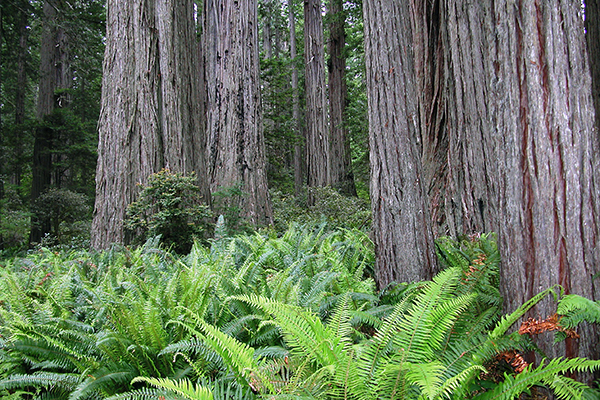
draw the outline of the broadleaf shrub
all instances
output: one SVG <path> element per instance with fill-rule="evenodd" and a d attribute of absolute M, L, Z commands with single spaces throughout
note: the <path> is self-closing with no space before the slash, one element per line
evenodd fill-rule
<path fill-rule="evenodd" d="M 73 237 L 85 237 L 89 236 L 89 225 L 82 222 L 88 221 L 90 216 L 90 207 L 88 204 L 88 198 L 83 194 L 66 189 L 52 188 L 43 193 L 37 198 L 32 207 L 33 219 L 34 224 L 41 222 L 41 219 L 47 219 L 50 223 L 50 231 L 48 235 L 44 240 L 44 245 L 67 244 Z"/>
<path fill-rule="evenodd" d="M 371 223 L 371 213 L 369 201 L 361 198 L 344 196 L 332 187 L 315 187 L 307 189 L 305 196 L 300 198 L 275 191 L 270 192 L 273 204 L 275 229 L 279 232 L 284 232 L 290 223 L 294 222 L 305 225 L 318 225 L 325 222 L 330 226 L 352 229 L 370 229 Z"/>
<path fill-rule="evenodd" d="M 196 178 L 194 172 L 187 177 L 180 173 L 173 173 L 166 169 L 149 176 L 147 185 L 143 186 L 139 199 L 128 206 L 125 227 L 132 235 L 134 243 L 141 243 L 152 237 L 160 236 L 163 244 L 171 248 L 176 252 L 181 254 L 189 252 L 195 239 L 206 239 L 211 229 L 211 218 L 212 214 L 208 206 L 202 202 L 200 190 L 196 183 Z"/>

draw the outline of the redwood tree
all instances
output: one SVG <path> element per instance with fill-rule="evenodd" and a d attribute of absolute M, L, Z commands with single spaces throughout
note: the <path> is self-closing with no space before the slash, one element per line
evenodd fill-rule
<path fill-rule="evenodd" d="M 299 82 L 297 60 L 296 25 L 294 9 L 294 0 L 288 0 L 289 22 L 290 37 L 289 40 L 290 46 L 291 70 L 292 106 L 293 129 L 296 136 L 296 140 L 294 144 L 294 154 L 293 158 L 294 172 L 294 189 L 296 195 L 300 195 L 304 183 L 305 173 L 305 159 L 304 155 L 305 147 L 304 134 L 300 114 L 299 87 Z"/>
<path fill-rule="evenodd" d="M 447 199 L 459 207 L 447 207 L 445 211 L 453 232 L 497 231 L 502 258 L 501 285 L 506 311 L 511 311 L 542 290 L 559 283 L 568 293 L 574 293 L 596 300 L 600 299 L 599 285 L 594 285 L 593 277 L 599 270 L 600 204 L 598 197 L 600 178 L 599 136 L 596 132 L 591 78 L 579 0 L 543 2 L 524 0 L 512 5 L 490 1 L 467 5 L 460 1 L 447 1 L 444 19 L 447 23 L 446 69 L 448 73 L 446 84 L 449 138 Z M 597 334 L 589 327 L 583 327 L 581 341 L 568 340 L 557 347 L 549 338 L 540 338 L 536 341 L 548 355 L 598 357 Z M 556 311 L 550 299 L 532 310 L 531 316 L 546 318 Z"/>
<path fill-rule="evenodd" d="M 330 143 L 328 123 L 328 113 L 327 96 L 325 82 L 325 71 L 323 25 L 322 17 L 321 0 L 304 0 L 304 46 L 305 74 L 305 92 L 306 104 L 305 109 L 306 131 L 306 169 L 308 186 L 326 186 L 331 184 L 330 155 Z"/>
<path fill-rule="evenodd" d="M 375 272 L 378 285 L 381 289 L 393 281 L 414 281 L 432 278 L 436 270 L 436 260 L 428 206 L 426 188 L 424 184 L 421 162 L 420 133 L 417 117 L 419 110 L 413 43 L 413 35 L 411 15 L 413 11 L 412 2 L 376 0 L 365 1 L 363 7 L 365 30 L 365 52 L 369 123 L 371 178 L 370 190 L 373 218 L 373 235 L 376 248 L 376 261 Z"/>
<path fill-rule="evenodd" d="M 329 8 L 328 12 L 330 24 L 328 76 L 330 123 L 330 156 L 331 184 L 345 194 L 356 196 L 356 189 L 352 172 L 350 148 L 345 116 L 347 100 L 347 89 L 345 73 L 346 67 L 346 60 L 344 52 L 346 39 L 345 28 L 345 16 L 342 0 L 329 0 Z"/>
<path fill-rule="evenodd" d="M 56 133 L 52 128 L 43 123 L 44 119 L 53 113 L 55 109 L 69 106 L 69 95 L 65 90 L 72 86 L 73 80 L 69 48 L 69 38 L 66 30 L 61 23 L 61 10 L 64 6 L 62 0 L 45 0 L 43 7 L 43 14 L 41 46 L 40 51 L 40 77 L 36 116 L 39 123 L 36 129 L 33 154 L 31 198 L 32 203 L 50 186 L 52 179 L 52 166 L 53 158 L 52 154 Z M 36 215 L 32 219 L 32 224 L 29 239 L 30 243 L 39 242 L 45 233 L 50 231 L 49 221 L 46 216 Z"/>
<path fill-rule="evenodd" d="M 102 92 L 102 110 L 99 122 L 99 139 L 96 181 L 96 200 L 92 230 L 92 246 L 98 249 L 124 242 L 123 221 L 126 208 L 137 196 L 139 184 L 145 184 L 150 175 L 164 168 L 183 173 L 196 171 L 199 185 L 206 201 L 210 201 L 205 170 L 204 136 L 201 127 L 201 109 L 198 61 L 199 57 L 192 0 L 151 0 L 143 2 L 124 2 L 117 0 L 108 0 L 107 5 L 107 33 Z"/>
<path fill-rule="evenodd" d="M 243 217 L 253 224 L 269 224 L 273 218 L 267 186 L 264 143 L 260 102 L 258 37 L 257 24 L 257 0 L 210 0 L 205 2 L 203 35 L 207 97 L 206 107 L 208 172 L 212 191 L 222 188 L 239 187 L 244 194 L 241 199 L 229 198 L 227 206 L 239 208 Z"/>
<path fill-rule="evenodd" d="M 397 182 L 414 181 L 426 185 L 428 207 L 410 204 L 409 215 L 419 215 L 420 210 L 432 210 L 420 226 L 409 228 L 426 231 L 432 226 L 437 233 L 457 235 L 488 231 L 497 231 L 502 261 L 501 288 L 505 301 L 505 312 L 511 312 L 537 293 L 558 283 L 566 290 L 598 301 L 600 292 L 592 277 L 599 272 L 600 203 L 598 199 L 600 176 L 600 137 L 596 132 L 591 79 L 580 2 L 576 0 L 497 2 L 491 0 L 474 2 L 460 0 L 418 1 L 391 6 L 379 0 L 365 2 L 372 165 L 372 195 L 375 235 L 378 253 L 389 254 L 388 247 L 399 248 L 395 257 L 385 264 L 378 254 L 378 267 L 393 270 L 412 255 L 407 245 L 400 249 L 388 232 L 395 232 L 397 218 L 408 213 L 399 205 L 393 208 L 396 196 L 423 196 L 417 185 L 401 187 Z M 575 356 L 598 357 L 598 333 L 591 327 L 584 325 L 580 341 L 569 340 L 558 346 L 552 344 L 550 338 L 537 338 L 536 343 L 550 356 Z M 555 312 L 551 299 L 535 307 L 530 316 L 545 318 Z M 413 162 L 397 172 L 388 166 L 407 159 Z M 405 122 L 394 136 L 387 133 L 397 121 Z M 390 140 L 404 137 L 408 131 L 410 138 L 398 143 Z M 428 278 L 426 269 L 416 279 Z M 419 152 L 414 153 L 415 143 L 420 143 Z M 379 35 L 383 38 L 375 43 L 372 38 Z M 399 155 L 413 151 L 414 157 Z M 403 85 L 396 85 L 400 75 Z"/>

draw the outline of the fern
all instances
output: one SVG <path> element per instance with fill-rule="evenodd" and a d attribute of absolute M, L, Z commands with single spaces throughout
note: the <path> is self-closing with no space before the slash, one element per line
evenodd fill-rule
<path fill-rule="evenodd" d="M 581 296 L 571 294 L 565 296 L 558 302 L 557 313 L 563 316 L 560 320 L 560 325 L 566 328 L 574 328 L 584 321 L 591 323 L 600 323 L 600 302 L 591 300 Z"/>
<path fill-rule="evenodd" d="M 590 372 L 600 369 L 600 361 L 577 358 L 569 359 L 556 358 L 551 360 L 547 364 L 542 362 L 540 366 L 534 369 L 530 367 L 516 376 L 505 376 L 505 380 L 497 385 L 493 390 L 486 392 L 474 397 L 474 400 L 507 400 L 514 399 L 527 389 L 535 385 L 542 384 L 548 385 L 555 390 L 555 394 L 562 399 L 581 399 L 585 390 L 589 389 L 586 385 L 560 376 L 561 373 L 578 372 Z"/>
<path fill-rule="evenodd" d="M 213 395 L 210 389 L 205 387 L 192 384 L 190 381 L 186 380 L 175 381 L 170 379 L 150 378 L 144 377 L 137 377 L 131 383 L 142 382 L 147 383 L 157 388 L 167 390 L 190 400 L 213 400 Z"/>
<path fill-rule="evenodd" d="M 76 374 L 60 373 L 44 372 L 33 374 L 18 374 L 12 375 L 4 379 L 0 380 L 0 390 L 5 389 L 14 389 L 30 387 L 40 387 L 49 388 L 57 386 L 67 390 L 71 390 L 79 384 L 80 380 L 80 376 Z"/>

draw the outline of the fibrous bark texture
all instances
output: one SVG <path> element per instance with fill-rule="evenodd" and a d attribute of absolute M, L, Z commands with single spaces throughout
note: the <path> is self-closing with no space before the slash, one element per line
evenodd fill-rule
<path fill-rule="evenodd" d="M 331 184 L 344 194 L 356 197 L 356 190 L 351 165 L 351 157 L 347 126 L 345 122 L 345 113 L 347 101 L 347 87 L 345 78 L 346 62 L 344 52 L 346 36 L 345 31 L 345 15 L 343 9 L 343 4 L 341 0 L 330 0 L 329 5 L 330 30 L 329 47 L 329 63 L 328 68 L 329 78 L 328 83 L 329 93 L 330 127 L 330 154 Z"/>
<path fill-rule="evenodd" d="M 307 180 L 308 186 L 326 186 L 331 184 L 330 153 L 330 144 L 327 109 L 328 111 L 325 78 L 324 44 L 321 0 L 304 0 L 304 31 L 305 87 L 306 109 L 305 113 L 306 127 L 306 154 Z"/>
<path fill-rule="evenodd" d="M 291 68 L 292 105 L 292 109 L 293 127 L 296 138 L 294 149 L 293 163 L 294 169 L 294 187 L 296 195 L 300 195 L 304 182 L 306 168 L 304 155 L 305 145 L 305 137 L 300 117 L 299 84 L 298 67 L 296 61 L 297 53 L 296 46 L 296 29 L 294 7 L 294 0 L 288 0 L 290 38 L 290 57 L 292 61 Z"/>
<path fill-rule="evenodd" d="M 585 0 L 584 16 L 585 20 L 586 36 L 588 48 L 589 60 L 589 64 L 592 76 L 592 94 L 596 112 L 596 121 L 597 129 L 600 133 L 600 0 Z"/>
<path fill-rule="evenodd" d="M 453 206 L 448 208 L 448 218 L 455 233 L 492 230 L 498 232 L 500 249 L 503 259 L 501 271 L 501 288 L 505 301 L 505 311 L 512 311 L 539 292 L 556 284 L 562 285 L 566 291 L 598 300 L 599 292 L 591 278 L 598 272 L 600 211 L 598 201 L 600 174 L 598 136 L 595 132 L 594 108 L 591 93 L 592 88 L 579 2 L 524 0 L 513 3 L 486 1 L 474 3 L 447 1 L 447 45 L 449 104 L 448 127 L 450 134 L 448 197 Z M 587 326 L 579 342 L 569 340 L 557 347 L 548 339 L 539 339 L 538 343 L 549 356 L 575 356 L 598 357 L 598 349 L 594 342 L 598 335 Z M 555 307 L 549 299 L 535 308 L 531 315 L 544 318 L 554 313 Z"/>
<path fill-rule="evenodd" d="M 243 198 L 236 204 L 230 205 L 240 208 L 244 217 L 253 224 L 263 225 L 272 222 L 272 212 L 267 187 L 265 154 L 260 105 L 258 37 L 257 24 L 257 5 L 255 0 L 206 0 L 205 7 L 204 38 L 207 91 L 207 151 L 209 163 L 208 167 L 211 189 L 238 187 L 244 192 Z"/>
<path fill-rule="evenodd" d="M 431 278 L 436 270 L 436 260 L 425 186 L 422 177 L 420 134 L 418 119 L 419 110 L 417 85 L 415 77 L 415 58 L 413 21 L 411 16 L 415 11 L 412 2 L 374 0 L 364 2 L 366 71 L 369 120 L 371 175 L 370 191 L 372 204 L 374 239 L 376 247 L 376 279 L 380 289 L 393 281 L 415 281 Z"/>
<path fill-rule="evenodd" d="M 107 45 L 105 54 L 102 93 L 102 109 L 99 122 L 99 152 L 96 180 L 96 200 L 92 230 L 92 246 L 97 249 L 109 247 L 113 243 L 124 243 L 123 222 L 126 208 L 136 197 L 139 190 L 138 185 L 146 183 L 148 177 L 164 168 L 183 173 L 197 172 L 198 182 L 206 202 L 210 201 L 205 170 L 204 136 L 202 130 L 198 59 L 199 48 L 196 39 L 192 0 L 151 0 L 143 2 L 127 2 L 109 0 L 107 4 Z"/>
<path fill-rule="evenodd" d="M 418 196 L 426 191 L 429 213 L 420 225 L 404 221 L 409 230 L 426 231 L 432 225 L 436 233 L 456 235 L 493 231 L 498 233 L 499 248 L 502 256 L 501 285 L 506 312 L 511 312 L 544 289 L 559 284 L 568 292 L 599 300 L 600 290 L 592 277 L 599 272 L 600 204 L 598 200 L 600 176 L 600 145 L 595 120 L 588 52 L 592 53 L 593 21 L 588 22 L 587 47 L 580 2 L 576 0 L 561 1 L 521 0 L 512 2 L 447 0 L 403 2 L 396 6 L 373 0 L 365 2 L 366 49 L 372 161 L 372 186 L 371 190 L 378 269 L 403 269 L 401 262 L 415 260 L 413 264 L 429 265 L 410 252 L 416 247 L 406 243 L 395 253 L 399 240 L 391 235 L 408 205 L 414 210 L 420 210 Z M 581 340 L 554 345 L 550 337 L 536 338 L 536 343 L 550 356 L 573 356 L 598 357 L 598 334 L 592 327 L 583 326 Z M 536 307 L 530 315 L 544 319 L 556 311 L 550 298 Z M 413 181 L 425 186 L 419 191 L 405 183 Z M 424 279 L 427 275 L 421 272 L 408 279 Z"/>

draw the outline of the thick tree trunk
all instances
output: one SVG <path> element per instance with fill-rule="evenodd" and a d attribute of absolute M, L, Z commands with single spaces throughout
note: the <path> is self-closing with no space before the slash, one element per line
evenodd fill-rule
<path fill-rule="evenodd" d="M 356 197 L 356 189 L 352 172 L 350 148 L 347 128 L 345 122 L 345 113 L 347 101 L 347 87 L 345 78 L 346 60 L 344 53 L 346 35 L 345 34 L 345 17 L 342 0 L 329 0 L 330 31 L 329 50 L 329 63 L 328 67 L 329 77 L 328 83 L 329 91 L 330 119 L 330 154 L 331 184 L 344 194 Z"/>
<path fill-rule="evenodd" d="M 96 200 L 92 230 L 92 246 L 97 249 L 108 248 L 111 244 L 124 242 L 123 222 L 127 205 L 134 201 L 139 190 L 138 185 L 146 183 L 148 176 L 164 168 L 183 173 L 197 172 L 198 182 L 206 202 L 211 202 L 205 171 L 204 137 L 201 128 L 201 101 L 199 83 L 198 53 L 192 1 L 152 0 L 143 3 L 109 0 L 107 4 L 107 45 L 105 54 L 102 96 L 102 109 L 99 122 L 99 153 L 96 178 Z"/>
<path fill-rule="evenodd" d="M 367 78 L 367 93 L 369 104 L 369 124 L 371 172 L 371 197 L 373 217 L 374 240 L 376 247 L 376 278 L 379 288 L 383 288 L 393 281 L 413 281 L 430 279 L 437 270 L 435 253 L 425 186 L 421 165 L 420 133 L 418 123 L 418 87 L 415 77 L 415 55 L 419 52 L 412 46 L 417 39 L 412 28 L 418 10 L 409 2 L 393 2 L 382 0 L 373 0 L 364 2 L 363 10 L 365 23 L 365 51 Z"/>
<path fill-rule="evenodd" d="M 600 0 L 585 0 L 585 22 L 587 46 L 588 46 L 589 62 L 592 78 L 592 93 L 596 114 L 596 124 L 600 136 Z"/>
<path fill-rule="evenodd" d="M 321 0 L 304 0 L 304 53 L 305 64 L 306 128 L 306 154 L 307 180 L 308 186 L 326 186 L 331 184 L 330 153 L 330 143 L 327 112 L 328 108 L 325 80 L 323 25 L 322 19 Z"/>
<path fill-rule="evenodd" d="M 238 186 L 245 194 L 238 204 L 229 205 L 241 208 L 243 217 L 253 224 L 264 225 L 272 222 L 272 213 L 267 186 L 265 154 L 260 105 L 258 37 L 257 24 L 257 5 L 255 0 L 207 0 L 205 4 L 205 27 L 204 31 L 206 80 L 207 84 L 207 150 L 209 165 L 210 186 L 214 190 L 221 188 Z"/>
<path fill-rule="evenodd" d="M 574 293 L 598 300 L 600 293 L 592 278 L 599 271 L 600 203 L 598 199 L 600 180 L 599 137 L 594 128 L 594 110 L 580 3 L 574 0 L 549 2 L 526 0 L 510 3 L 487 1 L 466 4 L 460 1 L 447 0 L 445 4 L 447 79 L 446 85 L 449 135 L 448 176 L 445 211 L 451 233 L 497 231 L 502 256 L 501 287 L 505 302 L 505 311 L 511 312 L 537 293 L 556 284 L 562 285 L 568 293 Z M 535 342 L 550 356 L 579 356 L 598 358 L 597 333 L 591 327 L 583 327 L 579 342 L 570 340 L 555 346 L 550 337 L 538 337 Z M 535 308 L 530 316 L 545 318 L 555 313 L 555 306 L 550 298 Z"/>
<path fill-rule="evenodd" d="M 41 123 L 45 117 L 53 113 L 56 108 L 69 107 L 69 93 L 59 92 L 72 86 L 73 75 L 70 66 L 69 41 L 67 33 L 60 22 L 60 10 L 63 2 L 54 0 L 48 0 L 44 2 L 43 13 L 44 11 L 42 38 L 40 53 L 40 78 L 37 108 L 37 118 L 40 123 L 36 130 L 33 154 L 31 198 L 32 203 L 49 187 L 52 181 L 52 151 L 56 134 L 52 129 Z M 40 242 L 45 233 L 50 232 L 50 223 L 46 216 L 37 215 L 32 217 L 32 225 L 29 239 L 30 243 Z"/>

